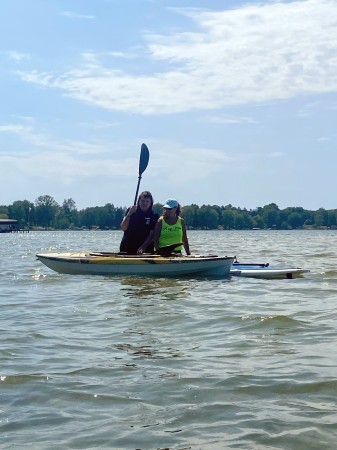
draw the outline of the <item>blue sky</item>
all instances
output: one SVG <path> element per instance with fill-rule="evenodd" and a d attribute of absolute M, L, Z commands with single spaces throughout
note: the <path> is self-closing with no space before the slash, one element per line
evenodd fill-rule
<path fill-rule="evenodd" d="M 0 161 L 1 179 L 0 204 L 7 205 L 17 200 L 34 200 L 41 195 L 52 195 L 60 205 L 64 199 L 73 198 L 78 208 L 113 203 L 116 207 L 132 204 L 137 183 L 140 146 L 145 141 L 150 151 L 150 163 L 142 178 L 141 189 L 151 190 L 157 203 L 174 196 L 182 204 L 218 204 L 251 209 L 274 202 L 280 207 L 301 206 L 307 209 L 337 209 L 336 184 L 337 150 L 337 0 L 270 1 L 166 0 L 12 0 L 0 2 Z"/>

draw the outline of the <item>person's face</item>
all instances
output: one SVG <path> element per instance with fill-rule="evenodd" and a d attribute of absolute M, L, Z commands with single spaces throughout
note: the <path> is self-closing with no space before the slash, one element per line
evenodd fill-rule
<path fill-rule="evenodd" d="M 164 217 L 174 217 L 176 214 L 177 207 L 173 207 L 175 208 L 164 208 Z"/>
<path fill-rule="evenodd" d="M 151 204 L 151 199 L 148 197 L 141 197 L 139 201 L 139 206 L 142 211 L 146 211 L 150 208 Z"/>

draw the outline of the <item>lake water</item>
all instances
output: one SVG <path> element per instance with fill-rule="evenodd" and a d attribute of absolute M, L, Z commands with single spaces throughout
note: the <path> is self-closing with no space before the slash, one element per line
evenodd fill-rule
<path fill-rule="evenodd" d="M 337 231 L 189 231 L 191 252 L 235 255 L 243 262 L 268 262 L 272 265 L 300 266 L 312 270 L 304 278 L 292 280 L 264 280 L 230 277 L 219 279 L 206 278 L 156 279 L 126 276 L 106 277 L 60 275 L 43 266 L 35 257 L 36 252 L 80 250 L 117 251 L 121 236 L 119 232 L 39 232 L 0 235 L 1 272 L 0 279 L 0 449 L 136 449 L 215 450 L 230 449 L 263 450 L 267 449 L 332 450 L 337 448 Z"/>

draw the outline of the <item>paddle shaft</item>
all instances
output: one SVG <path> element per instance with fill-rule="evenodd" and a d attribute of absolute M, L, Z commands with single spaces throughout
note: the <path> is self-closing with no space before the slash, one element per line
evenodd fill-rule
<path fill-rule="evenodd" d="M 141 179 L 141 175 L 139 175 L 138 180 L 138 182 L 135 196 L 134 201 L 134 203 L 132 204 L 136 205 L 138 195 L 140 184 Z"/>

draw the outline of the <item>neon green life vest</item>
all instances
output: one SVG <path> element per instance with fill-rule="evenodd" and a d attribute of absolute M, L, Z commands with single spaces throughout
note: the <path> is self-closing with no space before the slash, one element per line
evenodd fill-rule
<path fill-rule="evenodd" d="M 159 247 L 161 248 L 170 245 L 182 242 L 183 232 L 181 219 L 179 216 L 177 222 L 173 225 L 168 225 L 162 216 L 162 227 L 159 239 Z M 183 250 L 183 246 L 179 246 L 174 250 L 179 251 Z"/>

